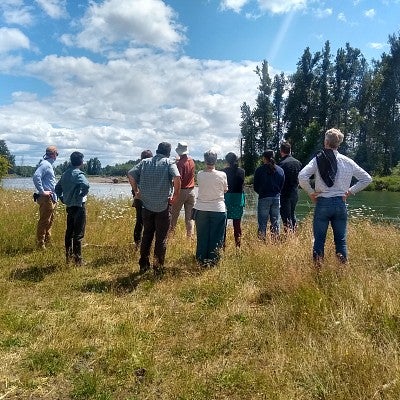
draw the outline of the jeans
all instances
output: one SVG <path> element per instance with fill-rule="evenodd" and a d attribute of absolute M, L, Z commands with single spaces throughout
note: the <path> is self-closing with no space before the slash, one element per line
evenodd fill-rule
<path fill-rule="evenodd" d="M 270 220 L 270 229 L 271 233 L 275 236 L 279 235 L 280 229 L 279 223 L 280 209 L 280 196 L 274 197 L 269 197 L 258 199 L 257 217 L 258 219 L 258 235 L 261 239 L 265 239 L 266 235 L 266 231 L 268 220 Z"/>
<path fill-rule="evenodd" d="M 332 197 L 330 198 L 318 197 L 315 208 L 313 222 L 314 243 L 313 248 L 313 255 L 314 259 L 323 258 L 324 254 L 324 248 L 328 227 L 330 222 L 333 231 L 336 254 L 341 254 L 345 260 L 347 257 L 347 246 L 346 242 L 347 230 L 347 206 L 342 197 Z"/>
<path fill-rule="evenodd" d="M 294 231 L 297 226 L 297 220 L 295 214 L 295 210 L 298 200 L 298 190 L 294 190 L 289 193 L 280 196 L 280 214 L 285 231 Z"/>
<path fill-rule="evenodd" d="M 82 239 L 84 238 L 86 223 L 86 211 L 85 204 L 81 207 L 75 206 L 67 207 L 67 226 L 65 234 L 65 245 L 66 255 L 67 261 L 73 257 L 74 258 L 74 262 L 78 264 L 82 262 L 82 256 L 81 252 L 82 244 Z"/>
<path fill-rule="evenodd" d="M 153 266 L 156 268 L 161 268 L 164 264 L 166 251 L 168 231 L 170 226 L 171 214 L 170 210 L 171 206 L 169 205 L 164 211 L 158 212 L 154 212 L 144 208 L 142 209 L 143 225 L 143 234 L 141 243 L 139 265 L 142 271 L 150 268 L 150 252 L 154 236 L 155 236 L 154 254 Z"/>
<path fill-rule="evenodd" d="M 196 259 L 201 263 L 207 264 L 208 263 L 213 265 L 217 263 L 220 257 L 220 252 L 224 242 L 226 222 L 226 213 L 224 212 L 204 211 L 198 210 L 195 217 L 197 238 Z"/>

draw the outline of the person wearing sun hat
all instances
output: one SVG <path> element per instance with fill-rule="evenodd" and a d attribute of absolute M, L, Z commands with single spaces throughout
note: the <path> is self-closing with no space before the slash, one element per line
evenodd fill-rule
<path fill-rule="evenodd" d="M 54 211 L 57 201 L 57 197 L 54 191 L 55 189 L 56 180 L 53 165 L 58 155 L 58 151 L 56 146 L 52 145 L 46 148 L 45 153 L 36 170 L 33 176 L 33 182 L 38 193 L 37 193 L 35 197 L 39 207 L 39 220 L 37 226 L 36 239 L 37 237 L 37 247 L 40 249 L 45 249 L 47 244 L 49 244 L 51 239 L 51 230 L 54 218 Z"/>
<path fill-rule="evenodd" d="M 179 157 L 176 164 L 181 176 L 181 188 L 179 196 L 176 202 L 172 206 L 171 214 L 172 212 L 171 220 L 170 231 L 174 233 L 181 210 L 184 206 L 186 234 L 188 238 L 192 238 L 193 234 L 194 224 L 191 215 L 195 200 L 195 193 L 194 189 L 195 183 L 195 164 L 193 159 L 188 156 L 188 146 L 186 142 L 181 141 L 175 150 Z"/>

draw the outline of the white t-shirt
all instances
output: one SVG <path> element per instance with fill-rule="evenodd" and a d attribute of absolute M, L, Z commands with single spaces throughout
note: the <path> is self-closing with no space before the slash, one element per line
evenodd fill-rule
<path fill-rule="evenodd" d="M 228 186 L 226 172 L 214 170 L 208 171 L 199 171 L 197 175 L 198 190 L 198 194 L 194 208 L 203 211 L 226 212 L 226 208 L 224 198 L 224 193 L 228 190 Z"/>

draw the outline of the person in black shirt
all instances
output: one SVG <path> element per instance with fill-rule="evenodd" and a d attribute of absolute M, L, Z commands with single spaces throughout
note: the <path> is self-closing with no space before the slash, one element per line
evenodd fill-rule
<path fill-rule="evenodd" d="M 229 152 L 225 157 L 228 166 L 222 170 L 227 174 L 228 190 L 225 194 L 225 202 L 227 209 L 227 219 L 232 219 L 233 223 L 234 235 L 235 243 L 236 247 L 240 247 L 242 234 L 241 225 L 241 220 L 245 203 L 245 195 L 243 189 L 244 185 L 245 171 L 238 166 L 238 158 L 235 153 Z"/>
<path fill-rule="evenodd" d="M 295 214 L 295 210 L 298 200 L 298 175 L 303 165 L 295 158 L 291 154 L 291 146 L 289 142 L 286 141 L 281 143 L 280 148 L 280 154 L 282 159 L 278 165 L 284 170 L 285 176 L 285 180 L 280 199 L 280 213 L 285 232 L 294 232 L 297 227 L 297 220 Z"/>

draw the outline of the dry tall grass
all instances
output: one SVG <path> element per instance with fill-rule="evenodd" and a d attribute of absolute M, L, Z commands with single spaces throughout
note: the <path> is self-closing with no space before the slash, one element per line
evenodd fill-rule
<path fill-rule="evenodd" d="M 310 220 L 303 222 L 297 235 L 275 243 L 262 244 L 256 239 L 254 221 L 245 222 L 243 244 L 239 252 L 234 248 L 232 231 L 228 230 L 228 244 L 218 268 L 203 270 L 194 263 L 195 243 L 186 241 L 182 220 L 169 244 L 165 277 L 138 276 L 138 255 L 131 244 L 134 213 L 129 201 L 103 202 L 90 198 L 88 205 L 88 222 L 84 253 L 88 265 L 78 268 L 64 265 L 63 237 L 65 226 L 65 211 L 58 205 L 53 235 L 54 247 L 44 252 L 35 251 L 34 236 L 37 217 L 37 207 L 26 192 L 0 190 L 0 395 L 1 399 L 258 399 L 328 399 L 400 399 L 399 343 L 400 337 L 400 232 L 396 227 L 373 224 L 366 220 L 352 220 L 349 227 L 350 264 L 343 269 L 336 263 L 330 235 L 326 247 L 327 258 L 321 273 L 315 274 L 310 260 L 312 237 Z"/>

